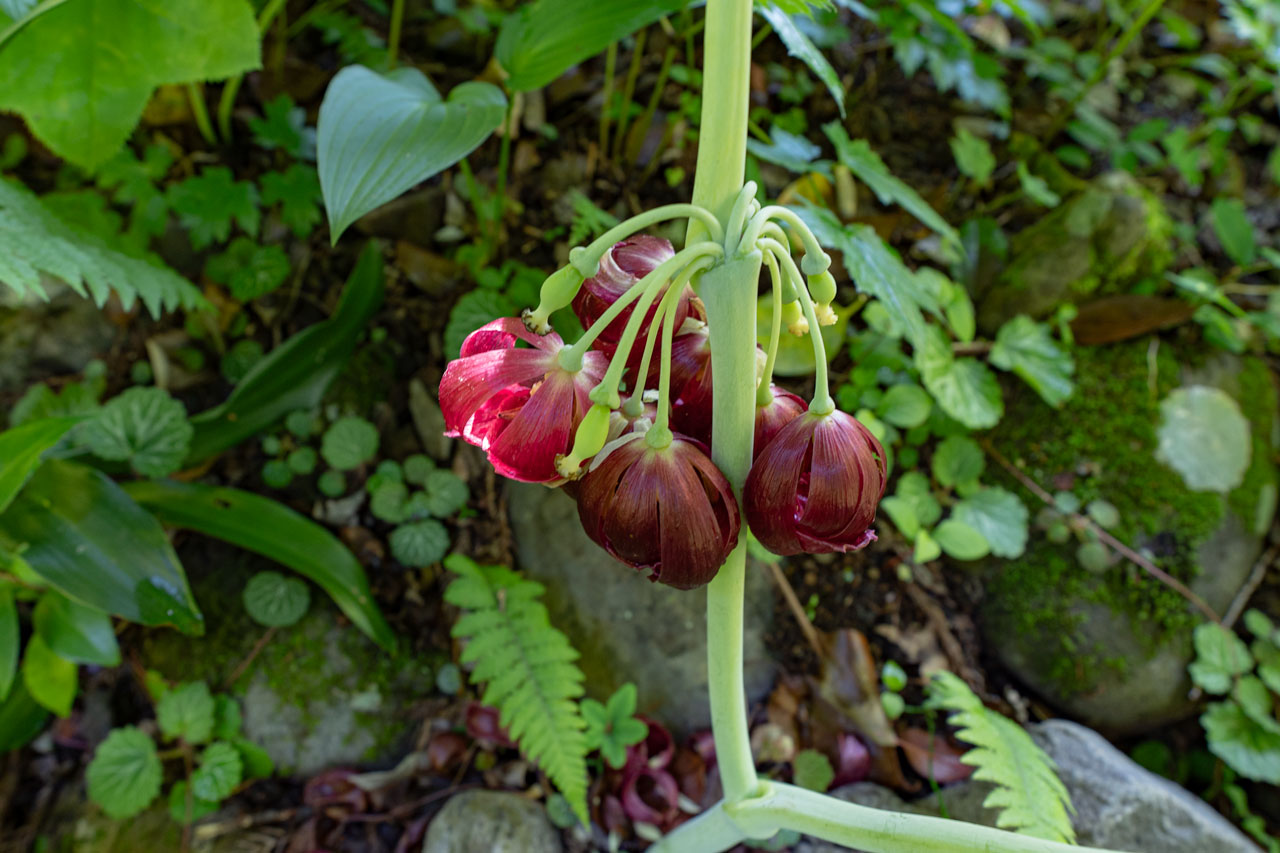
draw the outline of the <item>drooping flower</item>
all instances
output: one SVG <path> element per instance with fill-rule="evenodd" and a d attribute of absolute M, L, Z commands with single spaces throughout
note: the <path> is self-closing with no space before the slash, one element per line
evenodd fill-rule
<path fill-rule="evenodd" d="M 835 410 L 827 414 L 806 413 L 787 423 L 757 455 L 744 486 L 744 508 L 751 530 L 765 547 L 778 554 L 845 552 L 860 549 L 876 538 L 870 528 L 885 487 L 886 471 L 883 448 L 867 428 L 845 412 Z"/>
<path fill-rule="evenodd" d="M 577 497 L 580 520 L 589 537 L 616 558 L 633 567 L 650 571 L 650 579 L 681 589 L 693 589 L 709 583 L 736 544 L 740 528 L 739 512 L 731 486 L 698 442 L 676 433 L 668 446 L 652 448 L 644 432 L 633 432 L 607 445 L 578 484 Z"/>
<path fill-rule="evenodd" d="M 755 415 L 753 458 L 758 457 L 762 450 L 785 425 L 806 412 L 808 407 L 804 400 L 798 396 L 775 385 L 770 384 L 769 389 L 772 401 L 765 405 L 757 405 Z"/>
<path fill-rule="evenodd" d="M 470 334 L 464 341 L 459 358 L 449 363 L 440 384 L 440 400 L 448 436 L 461 438 L 485 451 L 498 474 L 526 482 L 558 483 L 561 479 L 555 467 L 555 456 L 569 452 L 576 429 L 591 404 L 587 393 L 603 378 L 608 358 L 597 352 L 585 352 L 580 370 L 570 371 L 561 366 L 558 356 L 565 345 L 555 332 L 542 337 L 527 331 L 519 318 L 499 318 Z M 531 345 L 527 348 L 516 348 L 518 340 Z"/>
<path fill-rule="evenodd" d="M 588 328 L 618 299 L 654 269 L 674 256 L 674 249 L 669 241 L 641 233 L 620 241 L 604 253 L 596 275 L 584 281 L 571 306 L 584 328 Z M 606 326 L 595 341 L 595 346 L 610 355 L 615 351 L 634 308 L 634 303 Z M 646 334 L 657 311 L 661 296 L 667 290 L 664 285 L 650 306 L 634 349 L 637 353 L 642 351 Z M 680 296 L 675 322 L 678 329 L 687 315 L 691 290 Z"/>
<path fill-rule="evenodd" d="M 708 445 L 711 441 L 713 396 L 710 340 L 706 324 L 694 321 L 686 324 L 682 333 L 673 337 L 671 352 L 670 392 L 672 403 L 671 416 L 675 429 Z M 657 387 L 659 378 L 651 373 L 649 387 Z"/>

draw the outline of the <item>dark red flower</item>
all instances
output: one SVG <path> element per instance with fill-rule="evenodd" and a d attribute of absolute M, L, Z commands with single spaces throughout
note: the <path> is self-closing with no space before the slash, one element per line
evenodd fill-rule
<path fill-rule="evenodd" d="M 869 430 L 848 414 L 838 410 L 824 415 L 809 412 L 788 422 L 757 455 L 744 486 L 744 507 L 750 529 L 765 547 L 778 554 L 845 552 L 860 549 L 876 538 L 870 528 L 885 487 L 886 471 L 883 448 Z"/>
<path fill-rule="evenodd" d="M 632 821 L 651 824 L 665 831 L 673 827 L 681 816 L 679 809 L 680 790 L 673 776 L 665 770 L 652 768 L 646 765 L 629 772 L 624 780 L 621 795 L 621 801 L 624 812 Z"/>
<path fill-rule="evenodd" d="M 672 244 L 665 239 L 639 234 L 623 240 L 613 246 L 602 257 L 597 275 L 585 280 L 572 303 L 573 310 L 585 329 L 589 328 L 612 304 L 654 269 L 674 256 Z M 607 326 L 596 339 L 595 346 L 610 355 L 615 351 L 634 308 L 632 304 Z M 652 302 L 634 348 L 637 353 L 642 351 L 646 334 L 657 311 L 662 294 L 666 290 L 665 285 Z M 679 328 L 687 315 L 691 290 L 680 296 L 674 328 Z"/>
<path fill-rule="evenodd" d="M 737 543 L 740 526 L 739 509 L 730 485 L 699 443 L 676 433 L 668 446 L 658 449 L 649 446 L 648 433 L 631 433 L 607 445 L 578 484 L 577 496 L 580 519 L 588 536 L 616 558 L 635 568 L 650 570 L 650 579 L 681 589 L 695 589 L 709 582 Z"/>
<path fill-rule="evenodd" d="M 831 786 L 833 788 L 861 781 L 866 778 L 871 768 L 872 760 L 869 750 L 857 736 L 849 733 L 840 732 L 837 736 L 839 758 Z"/>
<path fill-rule="evenodd" d="M 672 402 L 672 423 L 677 430 L 709 445 L 712 432 L 712 405 L 713 399 L 710 339 L 705 323 L 686 323 L 686 330 L 672 339 L 670 394 Z M 658 375 L 650 371 L 649 387 L 658 388 Z"/>
<path fill-rule="evenodd" d="M 485 451 L 498 474 L 520 481 L 554 483 L 562 479 L 555 468 L 555 458 L 571 449 L 575 431 L 591 404 L 586 394 L 603 378 L 608 359 L 600 353 L 586 352 L 580 370 L 569 372 L 560 365 L 558 355 L 565 345 L 555 332 L 542 337 L 527 331 L 519 318 L 498 318 L 466 337 L 459 358 L 449 363 L 440 384 L 440 400 L 448 436 L 459 437 Z M 527 348 L 516 348 L 518 340 L 531 345 Z"/>
<path fill-rule="evenodd" d="M 761 451 L 786 424 L 807 411 L 807 405 L 802 398 L 775 385 L 769 385 L 771 399 L 770 404 L 756 406 L 753 452 L 753 458 L 758 457 Z"/>

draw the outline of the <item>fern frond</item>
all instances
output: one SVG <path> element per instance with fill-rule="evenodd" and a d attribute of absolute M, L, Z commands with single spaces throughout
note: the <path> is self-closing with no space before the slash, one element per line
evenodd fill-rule
<path fill-rule="evenodd" d="M 1041 750 L 1021 726 L 1000 714 L 987 708 L 959 677 L 943 671 L 935 676 L 929 687 L 929 705 L 951 711 L 948 722 L 958 729 L 956 737 L 974 746 L 959 760 L 975 768 L 973 779 L 993 783 L 995 787 L 983 802 L 985 807 L 1000 810 L 996 826 L 1030 836 L 1060 842 L 1075 843 L 1075 835 L 1071 820 L 1073 809 L 1068 791 L 1057 775 L 1052 759 Z"/>
<path fill-rule="evenodd" d="M 153 316 L 158 317 L 163 310 L 204 307 L 206 303 L 196 287 L 169 269 L 120 253 L 96 236 L 64 222 L 44 207 L 38 198 L 17 182 L 0 178 L 0 280 L 23 297 L 29 293 L 46 300 L 48 295 L 41 283 L 42 274 L 62 280 L 76 292 L 102 306 L 113 290 L 128 311 L 139 298 Z"/>
<path fill-rule="evenodd" d="M 545 587 L 501 566 L 480 566 L 462 555 L 450 555 L 444 565 L 458 575 L 445 591 L 445 600 L 466 611 L 453 626 L 453 636 L 468 640 L 460 661 L 474 665 L 470 677 L 471 684 L 485 684 L 482 702 L 499 710 L 499 721 L 527 758 L 539 765 L 563 794 L 584 825 L 589 823 L 586 805 L 587 782 L 585 724 L 576 701 L 583 693 L 583 674 L 574 662 L 579 656 L 563 633 L 553 627 L 541 598 Z"/>

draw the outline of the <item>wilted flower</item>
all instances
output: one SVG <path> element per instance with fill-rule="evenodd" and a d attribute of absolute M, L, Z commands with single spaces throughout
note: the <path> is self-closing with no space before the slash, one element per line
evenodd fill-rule
<path fill-rule="evenodd" d="M 577 487 L 578 514 L 589 537 L 616 558 L 637 569 L 649 569 L 651 579 L 683 590 L 708 584 L 737 543 L 740 526 L 739 511 L 730 484 L 697 442 L 676 433 L 668 447 L 651 448 L 645 432 L 633 432 L 605 446 Z"/>
<path fill-rule="evenodd" d="M 744 486 L 744 510 L 753 533 L 766 548 L 777 554 L 844 552 L 861 548 L 876 538 L 870 528 L 885 487 L 886 471 L 883 449 L 877 439 L 858 420 L 836 409 L 828 414 L 805 413 L 785 425 L 757 455 Z"/>
<path fill-rule="evenodd" d="M 485 451 L 498 474 L 520 481 L 554 483 L 562 480 L 555 467 L 556 457 L 570 450 L 576 428 L 591 405 L 587 393 L 603 378 L 608 358 L 597 352 L 585 352 L 580 370 L 570 372 L 562 367 L 557 356 L 566 345 L 555 332 L 542 337 L 527 331 L 520 318 L 500 318 L 485 325 L 465 338 L 459 358 L 449 363 L 440 384 L 440 400 L 448 436 L 459 437 Z M 529 344 L 529 348 L 516 348 L 518 340 Z"/>
<path fill-rule="evenodd" d="M 763 449 L 786 424 L 807 411 L 807 405 L 802 398 L 771 383 L 768 390 L 771 396 L 771 402 L 765 405 L 757 405 L 755 415 L 753 458 L 758 456 Z"/>
<path fill-rule="evenodd" d="M 671 243 L 665 239 L 639 234 L 620 241 L 603 254 L 596 275 L 584 281 L 572 303 L 572 308 L 584 328 L 588 328 L 616 301 L 649 273 L 675 254 Z M 634 304 L 621 312 L 597 337 L 595 345 L 606 353 L 612 354 L 622 337 L 627 322 L 634 310 Z M 647 331 L 656 314 L 665 285 L 652 302 L 637 338 L 636 350 L 642 350 Z M 680 296 L 675 322 L 678 329 L 687 315 L 690 292 Z"/>

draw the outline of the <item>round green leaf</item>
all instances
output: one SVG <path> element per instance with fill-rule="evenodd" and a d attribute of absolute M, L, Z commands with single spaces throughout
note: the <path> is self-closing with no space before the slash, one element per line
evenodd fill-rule
<path fill-rule="evenodd" d="M 949 518 L 938 525 L 933 532 L 933 537 L 946 554 L 957 560 L 975 560 L 987 555 L 990 551 L 989 543 L 979 531 L 965 523 Z"/>
<path fill-rule="evenodd" d="M 429 500 L 428 506 L 432 515 L 442 518 L 448 517 L 464 506 L 469 498 L 469 491 L 465 482 L 451 472 L 444 470 L 437 470 L 430 473 L 425 484 L 425 490 Z"/>
<path fill-rule="evenodd" d="M 1156 454 L 1158 459 L 1179 473 L 1191 490 L 1227 492 L 1241 484 L 1251 458 L 1250 427 L 1234 399 L 1220 389 L 1206 386 L 1193 386 L 1172 391 L 1161 404 L 1161 422 L 1157 430 L 1158 444 Z"/>
<path fill-rule="evenodd" d="M 397 524 L 405 520 L 406 516 L 406 502 L 408 498 L 408 489 L 402 482 L 383 481 L 371 491 L 370 510 L 375 517 L 388 523 Z"/>
<path fill-rule="evenodd" d="M 322 494 L 330 498 L 341 497 L 346 491 L 346 480 L 343 472 L 332 470 L 327 470 L 318 478 L 317 487 Z"/>
<path fill-rule="evenodd" d="M 379 443 L 379 435 L 376 427 L 365 419 L 353 416 L 347 416 L 335 421 L 324 434 L 321 446 L 321 454 L 329 466 L 340 471 L 352 470 L 373 459 L 377 451 Z"/>
<path fill-rule="evenodd" d="M 1101 574 L 1107 571 L 1111 564 L 1111 552 L 1100 542 L 1093 541 L 1083 543 L 1077 548 L 1076 557 L 1081 567 L 1094 574 Z"/>
<path fill-rule="evenodd" d="M 430 565 L 442 559 L 450 546 L 450 542 L 447 530 L 437 521 L 431 519 L 402 525 L 392 532 L 390 539 L 390 547 L 393 557 L 405 566 L 418 567 Z"/>
<path fill-rule="evenodd" d="M 981 447 L 972 439 L 962 436 L 953 436 L 942 441 L 935 450 L 932 461 L 932 470 L 935 478 L 942 486 L 953 487 L 960 483 L 976 480 L 982 473 L 985 467 L 985 458 Z"/>
<path fill-rule="evenodd" d="M 114 819 L 122 819 L 141 813 L 160 793 L 163 770 L 153 739 L 132 725 L 112 730 L 98 748 L 86 771 L 86 778 L 89 797 L 100 806 L 107 815 Z"/>
<path fill-rule="evenodd" d="M 264 484 L 273 489 L 284 489 L 293 481 L 294 473 L 285 460 L 274 459 L 266 462 L 262 469 L 262 477 Z"/>
<path fill-rule="evenodd" d="M 165 693 L 156 703 L 157 721 L 161 731 L 167 738 L 180 738 L 191 744 L 206 742 L 211 738 L 217 717 L 216 703 L 205 682 L 188 682 L 179 685 Z"/>
<path fill-rule="evenodd" d="M 793 760 L 793 776 L 795 784 L 799 787 L 818 792 L 825 792 L 835 777 L 834 770 L 827 756 L 815 749 L 807 749 L 798 752 Z"/>
<path fill-rule="evenodd" d="M 402 467 L 404 479 L 411 484 L 421 486 L 425 485 L 428 477 L 436 468 L 435 461 L 422 454 L 414 454 L 405 459 Z"/>
<path fill-rule="evenodd" d="M 307 612 L 310 599 L 309 589 L 304 581 L 273 571 L 262 571 L 250 578 L 243 591 L 243 604 L 252 619 L 265 627 L 288 627 L 298 622 Z"/>
<path fill-rule="evenodd" d="M 99 457 L 114 461 L 128 460 L 137 473 L 151 477 L 163 477 L 177 470 L 187 453 L 193 433 L 184 405 L 162 388 L 134 386 L 106 403 L 93 418 L 84 424 L 78 435 L 80 441 Z"/>
<path fill-rule="evenodd" d="M 201 799 L 192 795 L 190 799 L 189 812 L 187 799 L 188 787 L 186 780 L 179 780 L 171 787 L 168 799 L 169 810 L 171 818 L 176 822 L 181 824 L 194 822 L 217 811 L 219 807 L 219 802 Z"/>
<path fill-rule="evenodd" d="M 315 450 L 309 447 L 300 447 L 290 452 L 285 461 L 289 468 L 296 474 L 304 476 L 310 475 L 314 470 L 317 464 L 317 455 Z"/>
<path fill-rule="evenodd" d="M 1029 513 L 1017 496 L 1001 488 L 987 487 L 980 490 L 956 504 L 953 508 L 951 518 L 968 525 L 980 533 L 990 545 L 991 554 L 1010 559 L 1020 557 L 1025 549 L 1028 534 Z"/>
<path fill-rule="evenodd" d="M 241 782 L 243 773 L 243 766 L 239 751 L 230 743 L 218 741 L 207 746 L 201 755 L 199 767 L 191 774 L 191 789 L 194 796 L 205 801 L 218 802 L 230 795 Z"/>
<path fill-rule="evenodd" d="M 264 351 L 262 345 L 253 339 L 242 339 L 232 346 L 221 359 L 220 369 L 224 378 L 231 384 L 238 384 L 264 356 Z"/>
<path fill-rule="evenodd" d="M 913 384 L 900 384 L 889 387 L 877 408 L 877 414 L 883 419 L 899 428 L 910 429 L 921 425 L 928 419 L 932 406 L 932 399 L 923 389 Z"/>
<path fill-rule="evenodd" d="M 1243 777 L 1280 786 L 1280 735 L 1252 720 L 1236 702 L 1216 702 L 1200 718 L 1208 739 L 1209 749 Z"/>

